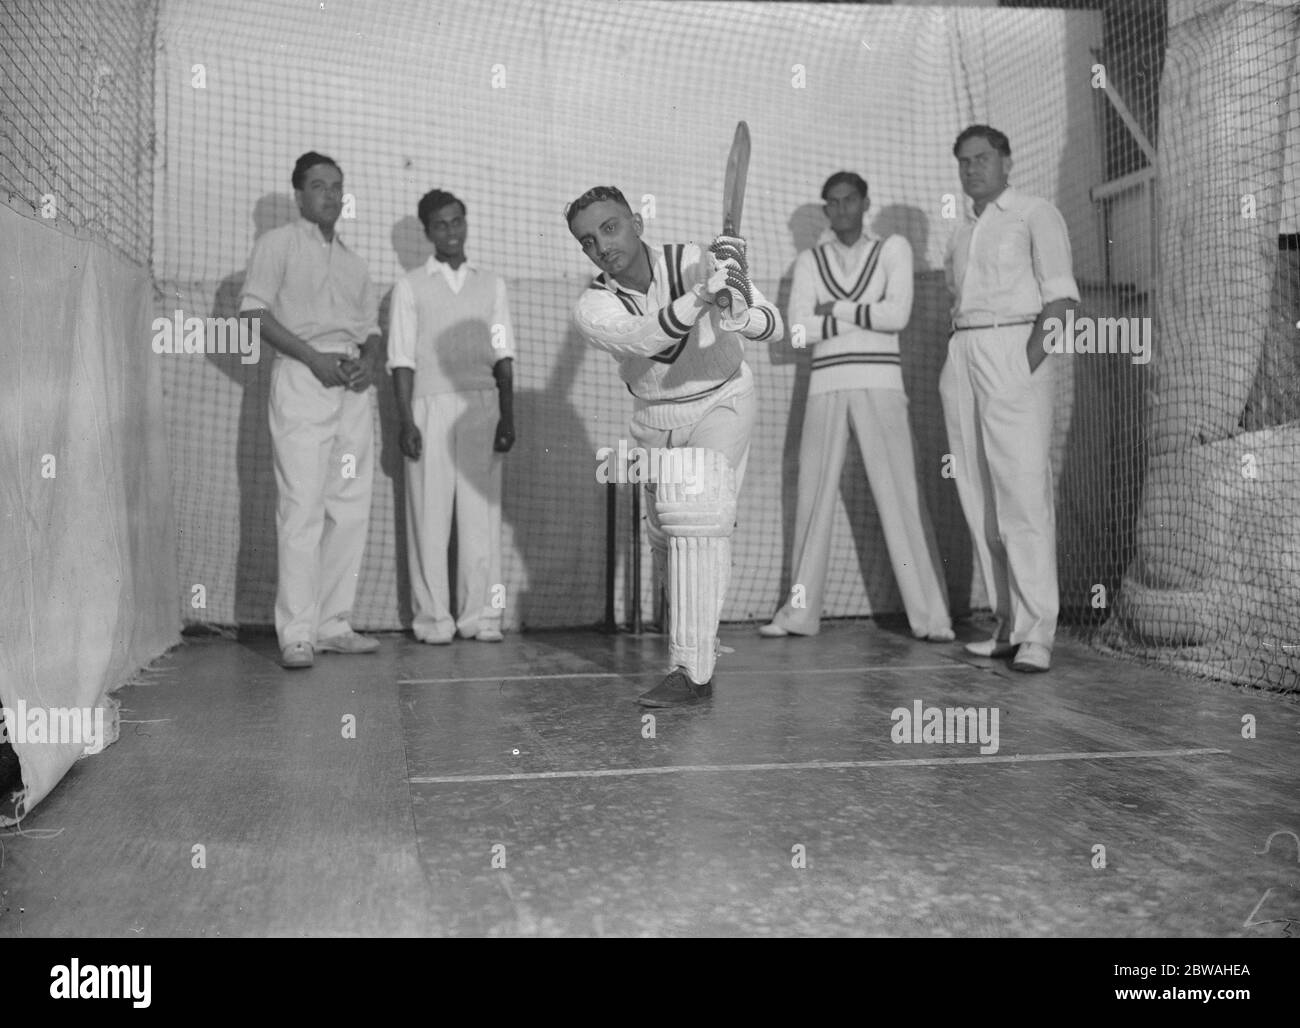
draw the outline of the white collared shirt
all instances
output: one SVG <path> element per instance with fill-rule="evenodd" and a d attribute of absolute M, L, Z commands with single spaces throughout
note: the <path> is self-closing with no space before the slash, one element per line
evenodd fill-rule
<path fill-rule="evenodd" d="M 1073 276 L 1070 245 L 1066 225 L 1059 211 L 1048 201 L 1022 193 L 1008 186 L 998 197 L 988 203 L 978 218 L 970 215 L 954 235 L 945 266 L 948 285 L 954 299 L 953 318 L 1005 320 L 1036 317 L 1045 305 L 1059 299 L 1079 299 L 1078 287 Z"/>
<path fill-rule="evenodd" d="M 459 267 L 453 269 L 448 262 L 441 261 L 434 257 L 430 257 L 426 263 L 426 269 L 431 275 L 435 269 L 440 271 L 453 293 L 459 294 L 471 269 L 478 270 L 477 265 L 468 259 L 463 260 Z"/>
<path fill-rule="evenodd" d="M 336 232 L 331 240 L 326 240 L 317 224 L 301 217 L 262 235 L 254 245 L 242 289 L 240 312 L 266 308 L 285 327 L 317 350 L 355 354 L 357 347 L 378 332 L 378 296 L 363 260 L 348 247 Z"/>

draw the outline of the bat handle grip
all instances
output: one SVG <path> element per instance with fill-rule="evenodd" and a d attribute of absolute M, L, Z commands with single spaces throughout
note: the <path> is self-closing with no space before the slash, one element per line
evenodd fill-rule
<path fill-rule="evenodd" d="M 716 296 L 715 301 L 716 306 L 721 310 L 725 312 L 730 310 L 731 302 L 731 297 L 730 292 L 725 289 Z M 724 219 L 723 236 L 734 236 L 735 232 L 734 225 L 731 219 Z"/>

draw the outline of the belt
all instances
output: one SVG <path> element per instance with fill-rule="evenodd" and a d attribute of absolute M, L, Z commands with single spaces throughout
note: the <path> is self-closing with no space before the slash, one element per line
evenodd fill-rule
<path fill-rule="evenodd" d="M 989 322 L 979 323 L 969 323 L 963 318 L 954 318 L 951 322 L 952 331 L 997 328 L 1037 323 L 1038 315 L 1025 317 L 1011 318 L 1006 320 L 996 319 Z"/>

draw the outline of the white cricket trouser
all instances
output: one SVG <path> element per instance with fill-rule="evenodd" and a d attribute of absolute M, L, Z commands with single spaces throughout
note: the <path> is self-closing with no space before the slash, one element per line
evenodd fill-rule
<path fill-rule="evenodd" d="M 637 444 L 645 448 L 699 447 L 720 452 L 735 471 L 735 493 L 739 494 L 747 465 L 752 427 L 756 411 L 755 395 L 753 390 L 717 403 L 693 424 L 669 430 L 648 429 L 634 422 L 630 429 Z M 718 624 L 725 601 L 726 587 L 730 572 L 729 544 L 722 548 L 720 559 L 723 565 L 718 570 L 722 587 L 711 590 L 716 596 L 716 611 L 702 617 L 703 625 L 696 647 L 688 650 L 671 641 L 681 635 L 681 623 L 699 612 L 683 612 L 679 605 L 669 604 L 670 663 L 675 667 L 684 667 L 696 684 L 703 684 L 711 679 Z M 658 579 L 668 583 L 670 597 L 675 583 L 669 582 L 669 538 L 660 524 L 656 504 L 656 484 L 648 482 L 644 484 L 647 525 Z"/>
<path fill-rule="evenodd" d="M 947 359 L 940 377 L 940 391 L 949 441 L 955 460 L 954 477 L 990 602 L 997 620 L 997 636 L 1016 644 L 1031 642 L 1052 647 L 1059 611 L 1053 485 L 1050 457 L 1053 421 L 1054 359 L 1049 355 L 1031 375 L 1025 350 L 1033 325 L 1018 325 L 998 328 L 959 330 L 950 339 Z"/>
<path fill-rule="evenodd" d="M 467 639 L 486 627 L 499 628 L 504 614 L 504 593 L 493 588 L 501 583 L 501 503 L 504 457 L 493 449 L 499 414 L 498 392 L 495 388 L 413 397 L 412 414 L 424 444 L 419 461 L 406 460 L 408 518 L 407 533 L 414 618 L 412 628 L 418 638 L 449 637 L 458 630 Z M 457 538 L 456 614 L 450 609 L 448 559 L 454 508 Z"/>
<path fill-rule="evenodd" d="M 894 573 L 912 632 L 920 637 L 951 628 L 942 563 L 928 511 L 919 494 L 906 393 L 896 389 L 857 389 L 810 395 L 802 429 L 791 593 L 773 623 L 799 634 L 817 634 L 823 606 L 831 535 L 851 421 L 860 449 Z"/>
<path fill-rule="evenodd" d="M 277 633 L 281 647 L 297 642 L 313 643 L 348 631 L 370 514 L 374 457 L 371 392 L 323 387 L 303 362 L 278 356 L 273 363 L 269 408 L 269 421 L 277 489 L 278 584 L 275 611 Z"/>

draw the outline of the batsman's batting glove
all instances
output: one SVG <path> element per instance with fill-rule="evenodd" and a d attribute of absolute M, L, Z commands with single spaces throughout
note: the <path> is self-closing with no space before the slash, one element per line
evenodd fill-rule
<path fill-rule="evenodd" d="M 715 255 L 719 260 L 734 259 L 740 264 L 743 271 L 748 275 L 747 254 L 747 244 L 744 238 L 733 236 L 722 235 L 715 237 L 708 250 Z"/>
<path fill-rule="evenodd" d="M 735 272 L 728 276 L 727 284 L 730 303 L 719 304 L 728 308 L 729 320 L 745 321 L 744 311 L 753 304 L 753 291 L 749 276 L 746 253 L 746 243 L 743 238 L 728 236 L 717 236 L 710 247 L 710 259 L 718 264 L 728 263 L 735 266 Z"/>
<path fill-rule="evenodd" d="M 711 272 L 705 288 L 713 302 L 720 307 L 729 306 L 733 318 L 749 308 L 752 292 L 746 278 L 737 263 L 729 259 L 717 263 Z M 727 301 L 720 301 L 723 294 L 727 296 Z"/>

